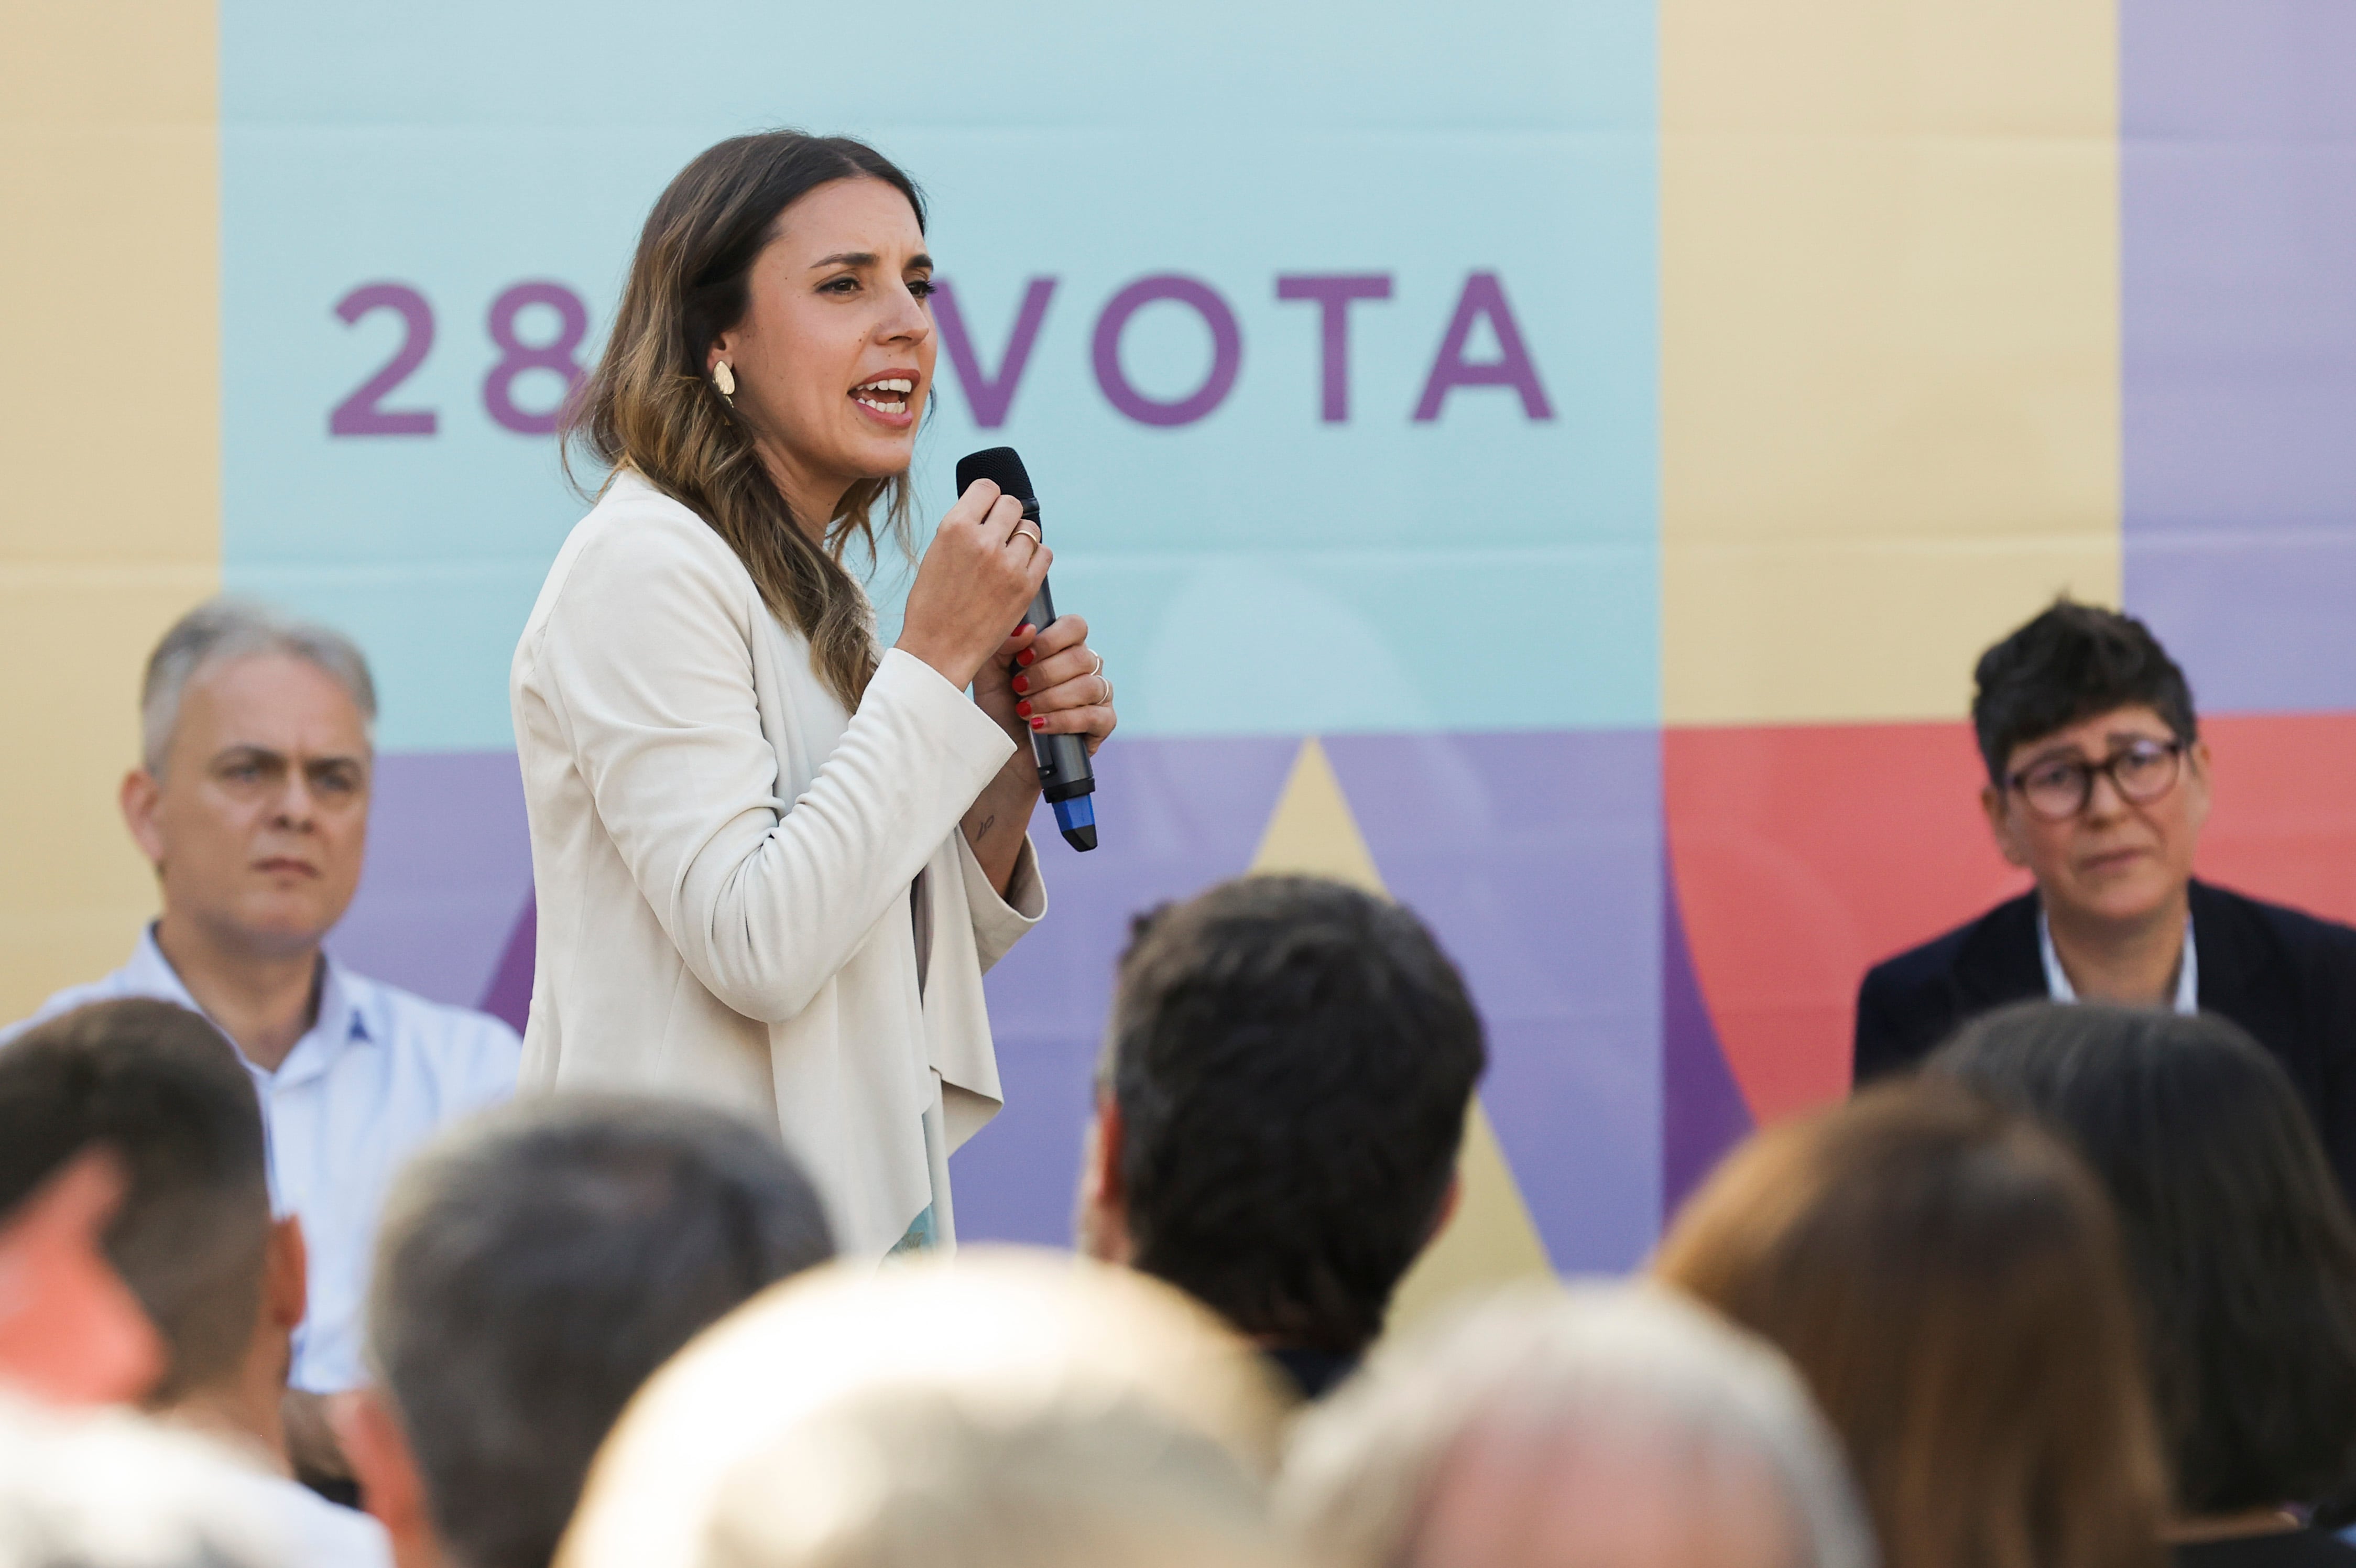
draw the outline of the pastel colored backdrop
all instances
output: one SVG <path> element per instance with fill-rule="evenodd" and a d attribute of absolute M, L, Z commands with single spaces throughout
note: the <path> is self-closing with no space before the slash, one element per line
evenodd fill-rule
<path fill-rule="evenodd" d="M 363 640 L 384 691 L 380 798 L 367 884 L 336 945 L 389 981 L 519 1015 L 530 984 L 530 875 L 504 692 L 513 639 L 580 500 L 566 489 L 544 418 L 602 334 L 643 212 L 677 166 L 720 135 L 783 123 L 863 135 L 908 166 L 933 199 L 930 239 L 954 297 L 917 478 L 930 517 L 962 451 L 1014 442 L 1044 489 L 1061 602 L 1089 616 L 1122 686 L 1123 734 L 1101 759 L 1105 848 L 1084 858 L 1045 843 L 1054 918 L 990 978 L 1009 1110 L 957 1160 L 967 1232 L 1061 1240 L 1110 971 L 1130 912 L 1256 866 L 1323 869 L 1412 902 L 1459 958 L 1491 1022 L 1494 1064 L 1468 1152 L 1468 1209 L 1412 1298 L 1516 1271 L 1625 1267 L 1647 1248 L 1666 1207 L 1747 1127 L 1843 1090 L 1850 996 L 1865 963 L 1965 917 L 2013 886 L 1977 827 L 1965 709 L 1976 651 L 2062 589 L 2144 612 L 2185 660 L 2213 724 L 2220 795 L 2205 869 L 2254 891 L 2356 916 L 2356 117 L 2343 91 L 2356 29 L 2331 0 L 1575 0 L 1362 12 L 1225 0 L 1144 18 L 1059 0 L 895 16 L 738 1 L 378 7 L 33 4 L 1 59 L 1 438 L 16 483 L 0 521 L 0 685 L 13 762 L 0 780 L 0 1012 L 118 962 L 153 896 L 112 816 L 140 659 L 171 616 L 220 585 L 337 621 Z"/>

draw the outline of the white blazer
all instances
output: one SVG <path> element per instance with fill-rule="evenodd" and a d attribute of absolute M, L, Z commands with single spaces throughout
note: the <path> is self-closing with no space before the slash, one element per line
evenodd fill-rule
<path fill-rule="evenodd" d="M 774 1126 L 822 1189 L 845 1253 L 880 1258 L 935 1198 L 937 1230 L 953 1242 L 946 1155 L 995 1114 L 1002 1101 L 980 977 L 1045 911 L 1034 850 L 1026 840 L 1007 899 L 992 887 L 958 827 L 964 812 L 1013 752 L 1008 735 L 936 671 L 905 652 L 888 651 L 853 717 L 813 671 L 807 639 L 773 617 L 734 552 L 694 512 L 624 469 L 568 537 L 537 600 L 511 666 L 510 697 L 529 815 L 538 911 L 535 979 L 520 1071 L 524 1090 L 629 1090 L 700 1098 Z M 920 996 L 915 918 L 928 919 L 929 954 Z"/>

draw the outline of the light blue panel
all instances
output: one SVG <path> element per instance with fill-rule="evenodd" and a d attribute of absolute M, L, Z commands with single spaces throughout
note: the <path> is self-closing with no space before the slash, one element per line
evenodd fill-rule
<path fill-rule="evenodd" d="M 1059 281 L 1007 424 L 979 430 L 945 353 L 918 472 L 926 515 L 946 505 L 955 456 L 980 444 L 1018 444 L 1044 493 L 1060 603 L 1089 616 L 1119 683 L 1125 731 L 1146 734 L 1621 727 L 1658 722 L 1655 67 L 1650 0 L 1509 0 L 1374 14 L 1225 0 L 1151 14 L 1065 4 L 886 12 L 754 4 L 332 6 L 226 0 L 223 6 L 225 569 L 230 581 L 351 626 L 379 663 L 391 748 L 506 746 L 506 663 L 547 563 L 583 505 L 563 489 L 549 438 L 511 435 L 485 413 L 488 305 L 514 283 L 548 278 L 577 292 L 601 331 L 645 210 L 676 168 L 721 134 L 782 123 L 865 135 L 911 169 L 936 202 L 930 239 L 987 365 L 996 367 L 1027 278 Z M 1150 428 L 1118 413 L 1097 385 L 1090 338 L 1102 306 L 1128 282 L 1157 273 L 1199 279 L 1233 308 L 1243 345 L 1234 392 L 1198 424 Z M 1508 388 L 1459 390 L 1432 423 L 1409 418 L 1467 274 L 1498 274 L 1555 415 L 1532 422 Z M 330 438 L 327 412 L 391 354 L 402 335 L 390 311 L 346 326 L 333 308 L 354 286 L 406 283 L 434 307 L 434 352 L 385 405 L 437 411 L 434 435 Z M 1276 298 L 1280 274 L 1386 273 L 1394 295 L 1352 308 L 1351 419 L 1321 420 L 1319 308 Z M 1209 358 L 1205 331 L 1182 306 L 1158 303 L 1132 318 L 1123 360 L 1140 390 L 1170 398 L 1195 385 Z M 553 402 L 553 376 L 519 384 L 528 405 Z"/>

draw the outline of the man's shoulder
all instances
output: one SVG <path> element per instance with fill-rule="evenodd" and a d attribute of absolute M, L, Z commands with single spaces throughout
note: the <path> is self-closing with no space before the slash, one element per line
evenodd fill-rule
<path fill-rule="evenodd" d="M 218 1480 L 222 1488 L 263 1520 L 263 1526 L 293 1560 L 311 1568 L 391 1568 L 391 1547 L 382 1526 L 369 1516 L 328 1501 L 298 1482 L 254 1470 L 235 1458 L 224 1457 Z"/>
<path fill-rule="evenodd" d="M 390 1541 L 381 1525 L 369 1515 L 328 1501 L 296 1481 L 276 1481 L 276 1496 L 296 1545 L 305 1550 L 304 1561 L 319 1568 L 391 1568 L 392 1557 Z"/>
<path fill-rule="evenodd" d="M 400 987 L 342 969 L 338 976 L 366 1026 L 381 1035 L 387 1047 L 415 1058 L 434 1078 L 451 1080 L 461 1089 L 474 1083 L 501 1094 L 512 1090 L 520 1057 L 521 1039 L 506 1021 L 480 1010 L 430 1000 Z"/>

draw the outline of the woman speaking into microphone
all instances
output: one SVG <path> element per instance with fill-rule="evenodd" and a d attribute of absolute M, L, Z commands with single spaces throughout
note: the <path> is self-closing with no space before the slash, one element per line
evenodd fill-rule
<path fill-rule="evenodd" d="M 1080 734 L 1092 748 L 1115 727 L 1111 687 L 1076 616 L 1017 631 L 1050 558 L 1016 500 L 979 481 L 947 511 L 916 569 L 898 642 L 880 650 L 871 604 L 845 558 L 873 565 L 878 532 L 909 553 L 909 462 L 936 366 L 923 201 L 910 179 L 871 147 L 848 140 L 776 132 L 720 143 L 676 177 L 646 221 L 607 346 L 568 413 L 565 436 L 611 473 L 554 562 L 517 650 L 509 686 L 531 833 L 539 929 L 523 1076 L 529 1087 L 640 1090 L 715 1101 L 775 1127 L 823 1189 L 847 1254 L 954 1243 L 947 1155 L 997 1111 L 1001 1098 L 980 977 L 1043 914 L 1046 902 L 1026 827 L 1039 794 L 1027 734 Z"/>

